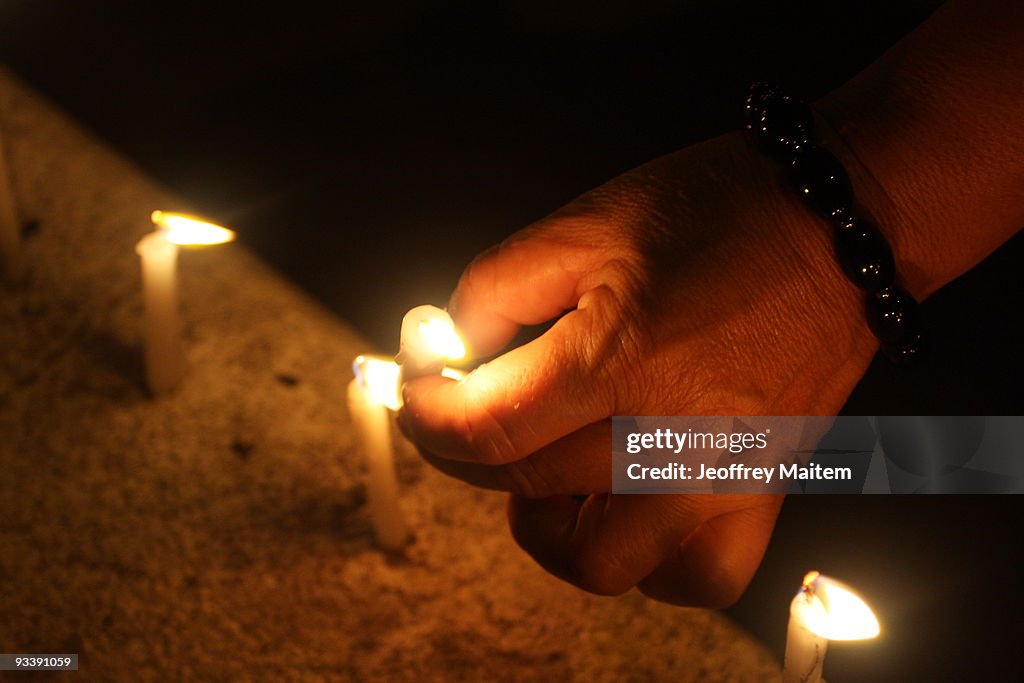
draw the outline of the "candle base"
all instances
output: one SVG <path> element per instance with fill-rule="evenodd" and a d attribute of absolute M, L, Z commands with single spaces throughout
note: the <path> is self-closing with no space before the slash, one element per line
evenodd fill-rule
<path fill-rule="evenodd" d="M 179 385 L 185 374 L 186 366 L 183 349 L 179 339 L 177 345 L 168 340 L 158 349 L 147 346 L 145 357 L 145 376 L 147 389 L 154 398 L 169 394 Z"/>

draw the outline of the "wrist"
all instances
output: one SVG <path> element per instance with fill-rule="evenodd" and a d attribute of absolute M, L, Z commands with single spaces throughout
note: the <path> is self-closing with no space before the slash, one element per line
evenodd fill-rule
<path fill-rule="evenodd" d="M 818 101 L 814 107 L 821 132 L 825 137 L 824 145 L 835 155 L 847 171 L 858 209 L 871 219 L 889 243 L 897 269 L 899 283 L 918 300 L 922 300 L 975 263 L 960 268 L 950 260 L 950 252 L 962 251 L 935 242 L 943 238 L 946 228 L 931 207 L 922 206 L 921 201 L 937 193 L 931 186 L 934 175 L 927 160 L 900 146 L 887 144 L 886 117 L 879 111 L 863 112 L 848 106 L 842 91 Z M 913 169 L 913 179 L 909 186 L 903 173 L 905 169 Z"/>
<path fill-rule="evenodd" d="M 903 285 L 920 300 L 976 265 L 1024 225 L 1024 167 L 1019 163 L 1024 147 L 1018 126 L 1024 100 L 1012 65 L 1023 55 L 1018 31 L 1024 16 L 1016 3 L 951 2 L 857 77 L 817 102 L 814 108 L 842 140 L 833 151 L 845 163 L 855 185 L 855 195 L 876 218 L 878 226 L 890 241 Z"/>
<path fill-rule="evenodd" d="M 788 171 L 743 136 L 740 144 L 752 170 L 750 177 L 758 179 L 748 187 L 749 195 L 741 203 L 762 219 L 750 225 L 754 235 L 771 264 L 771 278 L 779 283 L 779 324 L 805 330 L 806 338 L 819 337 L 830 361 L 821 369 L 828 378 L 821 381 L 835 384 L 842 400 L 863 373 L 879 346 L 867 323 L 865 315 L 865 293 L 849 281 L 837 259 L 833 227 L 804 204 L 796 194 Z"/>
<path fill-rule="evenodd" d="M 855 196 L 855 187 L 846 166 L 831 149 L 839 146 L 837 136 L 828 129 L 806 104 L 772 85 L 756 84 L 751 87 L 745 106 L 745 115 L 751 138 L 758 146 L 782 163 L 789 173 L 794 187 L 802 202 L 833 229 L 835 255 L 849 281 L 867 294 L 866 309 L 870 328 L 881 343 L 886 356 L 897 365 L 909 364 L 919 357 L 924 340 L 916 298 L 906 291 L 906 282 L 898 278 L 891 248 L 887 240 L 874 226 L 875 220 Z"/>

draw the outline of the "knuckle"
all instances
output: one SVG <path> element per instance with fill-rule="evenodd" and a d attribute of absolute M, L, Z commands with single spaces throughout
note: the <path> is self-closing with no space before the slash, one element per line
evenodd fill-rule
<path fill-rule="evenodd" d="M 636 583 L 620 562 L 616 560 L 615 556 L 606 552 L 600 544 L 586 546 L 576 553 L 572 566 L 572 582 L 583 590 L 599 595 L 612 596 L 620 595 L 630 590 Z"/>
<path fill-rule="evenodd" d="M 465 268 L 461 276 L 453 298 L 453 303 L 457 303 L 461 299 L 479 292 L 484 272 L 494 261 L 500 245 L 495 245 L 478 254 Z"/>
<path fill-rule="evenodd" d="M 744 592 L 746 585 L 739 577 L 722 569 L 712 569 L 702 572 L 696 581 L 668 575 L 662 570 L 639 582 L 638 587 L 641 593 L 655 600 L 681 606 L 723 609 L 735 604 Z"/>
<path fill-rule="evenodd" d="M 576 355 L 574 359 L 581 370 L 588 371 L 600 370 L 614 363 L 619 347 L 620 329 L 623 325 L 620 297 L 613 286 L 608 284 L 602 284 L 594 287 L 586 292 L 580 301 L 579 308 L 581 327 L 580 343 L 574 350 Z"/>
<path fill-rule="evenodd" d="M 605 387 L 612 391 L 611 402 L 617 411 L 621 404 L 636 403 L 631 398 L 635 388 L 647 384 L 645 374 L 652 356 L 652 342 L 647 327 L 634 318 L 628 303 L 629 297 L 621 292 L 626 285 L 602 284 L 589 291 L 582 303 L 586 317 L 584 334 L 576 352 L 575 362 L 592 386 Z"/>
<path fill-rule="evenodd" d="M 704 607 L 719 609 L 729 607 L 739 600 L 747 585 L 741 579 L 732 572 L 722 568 L 716 568 L 706 573 L 703 578 L 703 584 L 700 588 L 699 593 Z"/>
<path fill-rule="evenodd" d="M 558 490 L 555 484 L 530 457 L 515 461 L 502 466 L 506 480 L 509 484 L 511 492 L 527 498 L 537 499 L 550 497 L 557 494 Z"/>

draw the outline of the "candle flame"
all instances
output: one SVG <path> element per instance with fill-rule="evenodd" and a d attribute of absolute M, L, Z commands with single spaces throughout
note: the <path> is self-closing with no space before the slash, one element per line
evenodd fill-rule
<path fill-rule="evenodd" d="M 874 638 L 880 633 L 879 622 L 868 604 L 848 587 L 840 582 L 813 571 L 805 576 L 801 590 L 807 600 L 803 614 L 805 626 L 813 633 L 829 640 L 858 640 Z"/>
<path fill-rule="evenodd" d="M 401 408 L 402 402 L 400 387 L 400 366 L 391 359 L 370 355 L 360 355 L 353 360 L 353 372 L 358 383 L 369 394 L 370 400 L 376 404 L 385 406 L 390 410 L 395 411 Z M 466 373 L 460 370 L 452 368 L 444 368 L 440 374 L 444 377 L 458 381 L 464 378 Z"/>
<path fill-rule="evenodd" d="M 158 210 L 151 213 L 151 221 L 161 230 L 165 238 L 171 243 L 184 246 L 206 246 L 226 243 L 235 239 L 234 231 L 198 218 L 178 213 L 172 213 Z"/>
<path fill-rule="evenodd" d="M 360 355 L 353 362 L 353 370 L 357 382 L 368 394 L 371 401 L 376 404 L 385 406 L 391 410 L 398 410 L 401 406 L 401 400 L 399 380 L 400 368 L 394 361 L 374 356 Z"/>
<path fill-rule="evenodd" d="M 420 335 L 430 350 L 438 356 L 449 359 L 462 359 L 466 353 L 465 345 L 456 332 L 451 318 L 446 315 L 445 319 L 434 317 L 421 321 L 419 327 Z"/>

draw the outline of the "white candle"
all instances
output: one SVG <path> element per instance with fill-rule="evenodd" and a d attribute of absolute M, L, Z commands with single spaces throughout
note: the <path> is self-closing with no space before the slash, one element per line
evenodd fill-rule
<path fill-rule="evenodd" d="M 182 337 L 177 284 L 177 258 L 180 245 L 201 246 L 225 243 L 234 239 L 234 233 L 228 229 L 185 215 L 154 211 L 151 218 L 157 229 L 143 237 L 135 247 L 141 261 L 144 314 L 144 357 L 146 382 L 152 394 L 157 396 L 167 393 L 176 386 L 183 376 L 186 367 Z"/>
<path fill-rule="evenodd" d="M 823 664 L 829 641 L 834 640 L 860 640 L 876 637 L 880 630 L 877 619 L 867 604 L 850 589 L 840 582 L 813 571 L 806 575 L 800 591 L 791 603 L 784 664 L 783 683 L 818 683 L 822 681 Z"/>
<path fill-rule="evenodd" d="M 14 283 L 20 280 L 23 271 L 21 229 L 12 188 L 6 162 L 6 155 L 2 138 L 0 138 L 0 278 L 9 283 Z"/>
<path fill-rule="evenodd" d="M 185 363 L 181 333 L 176 278 L 178 246 L 167 240 L 164 234 L 158 231 L 149 234 L 142 238 L 136 248 L 141 260 L 144 314 L 144 357 L 146 382 L 152 394 L 159 395 L 166 393 L 174 387 L 184 374 Z"/>
<path fill-rule="evenodd" d="M 357 445 L 363 458 L 368 505 L 376 539 L 380 547 L 390 551 L 400 550 L 407 542 L 409 535 L 398 501 L 398 484 L 395 471 L 391 424 L 391 411 L 399 409 L 399 367 L 389 359 L 361 355 L 352 362 L 355 377 L 348 385 L 348 406 Z"/>
<path fill-rule="evenodd" d="M 446 361 L 463 358 L 466 352 L 465 346 L 457 333 L 451 317 L 445 310 L 429 305 L 423 305 L 412 309 L 404 316 L 401 328 L 400 347 L 396 360 L 401 369 L 400 383 L 404 383 L 418 377 L 441 374 L 445 367 Z"/>

